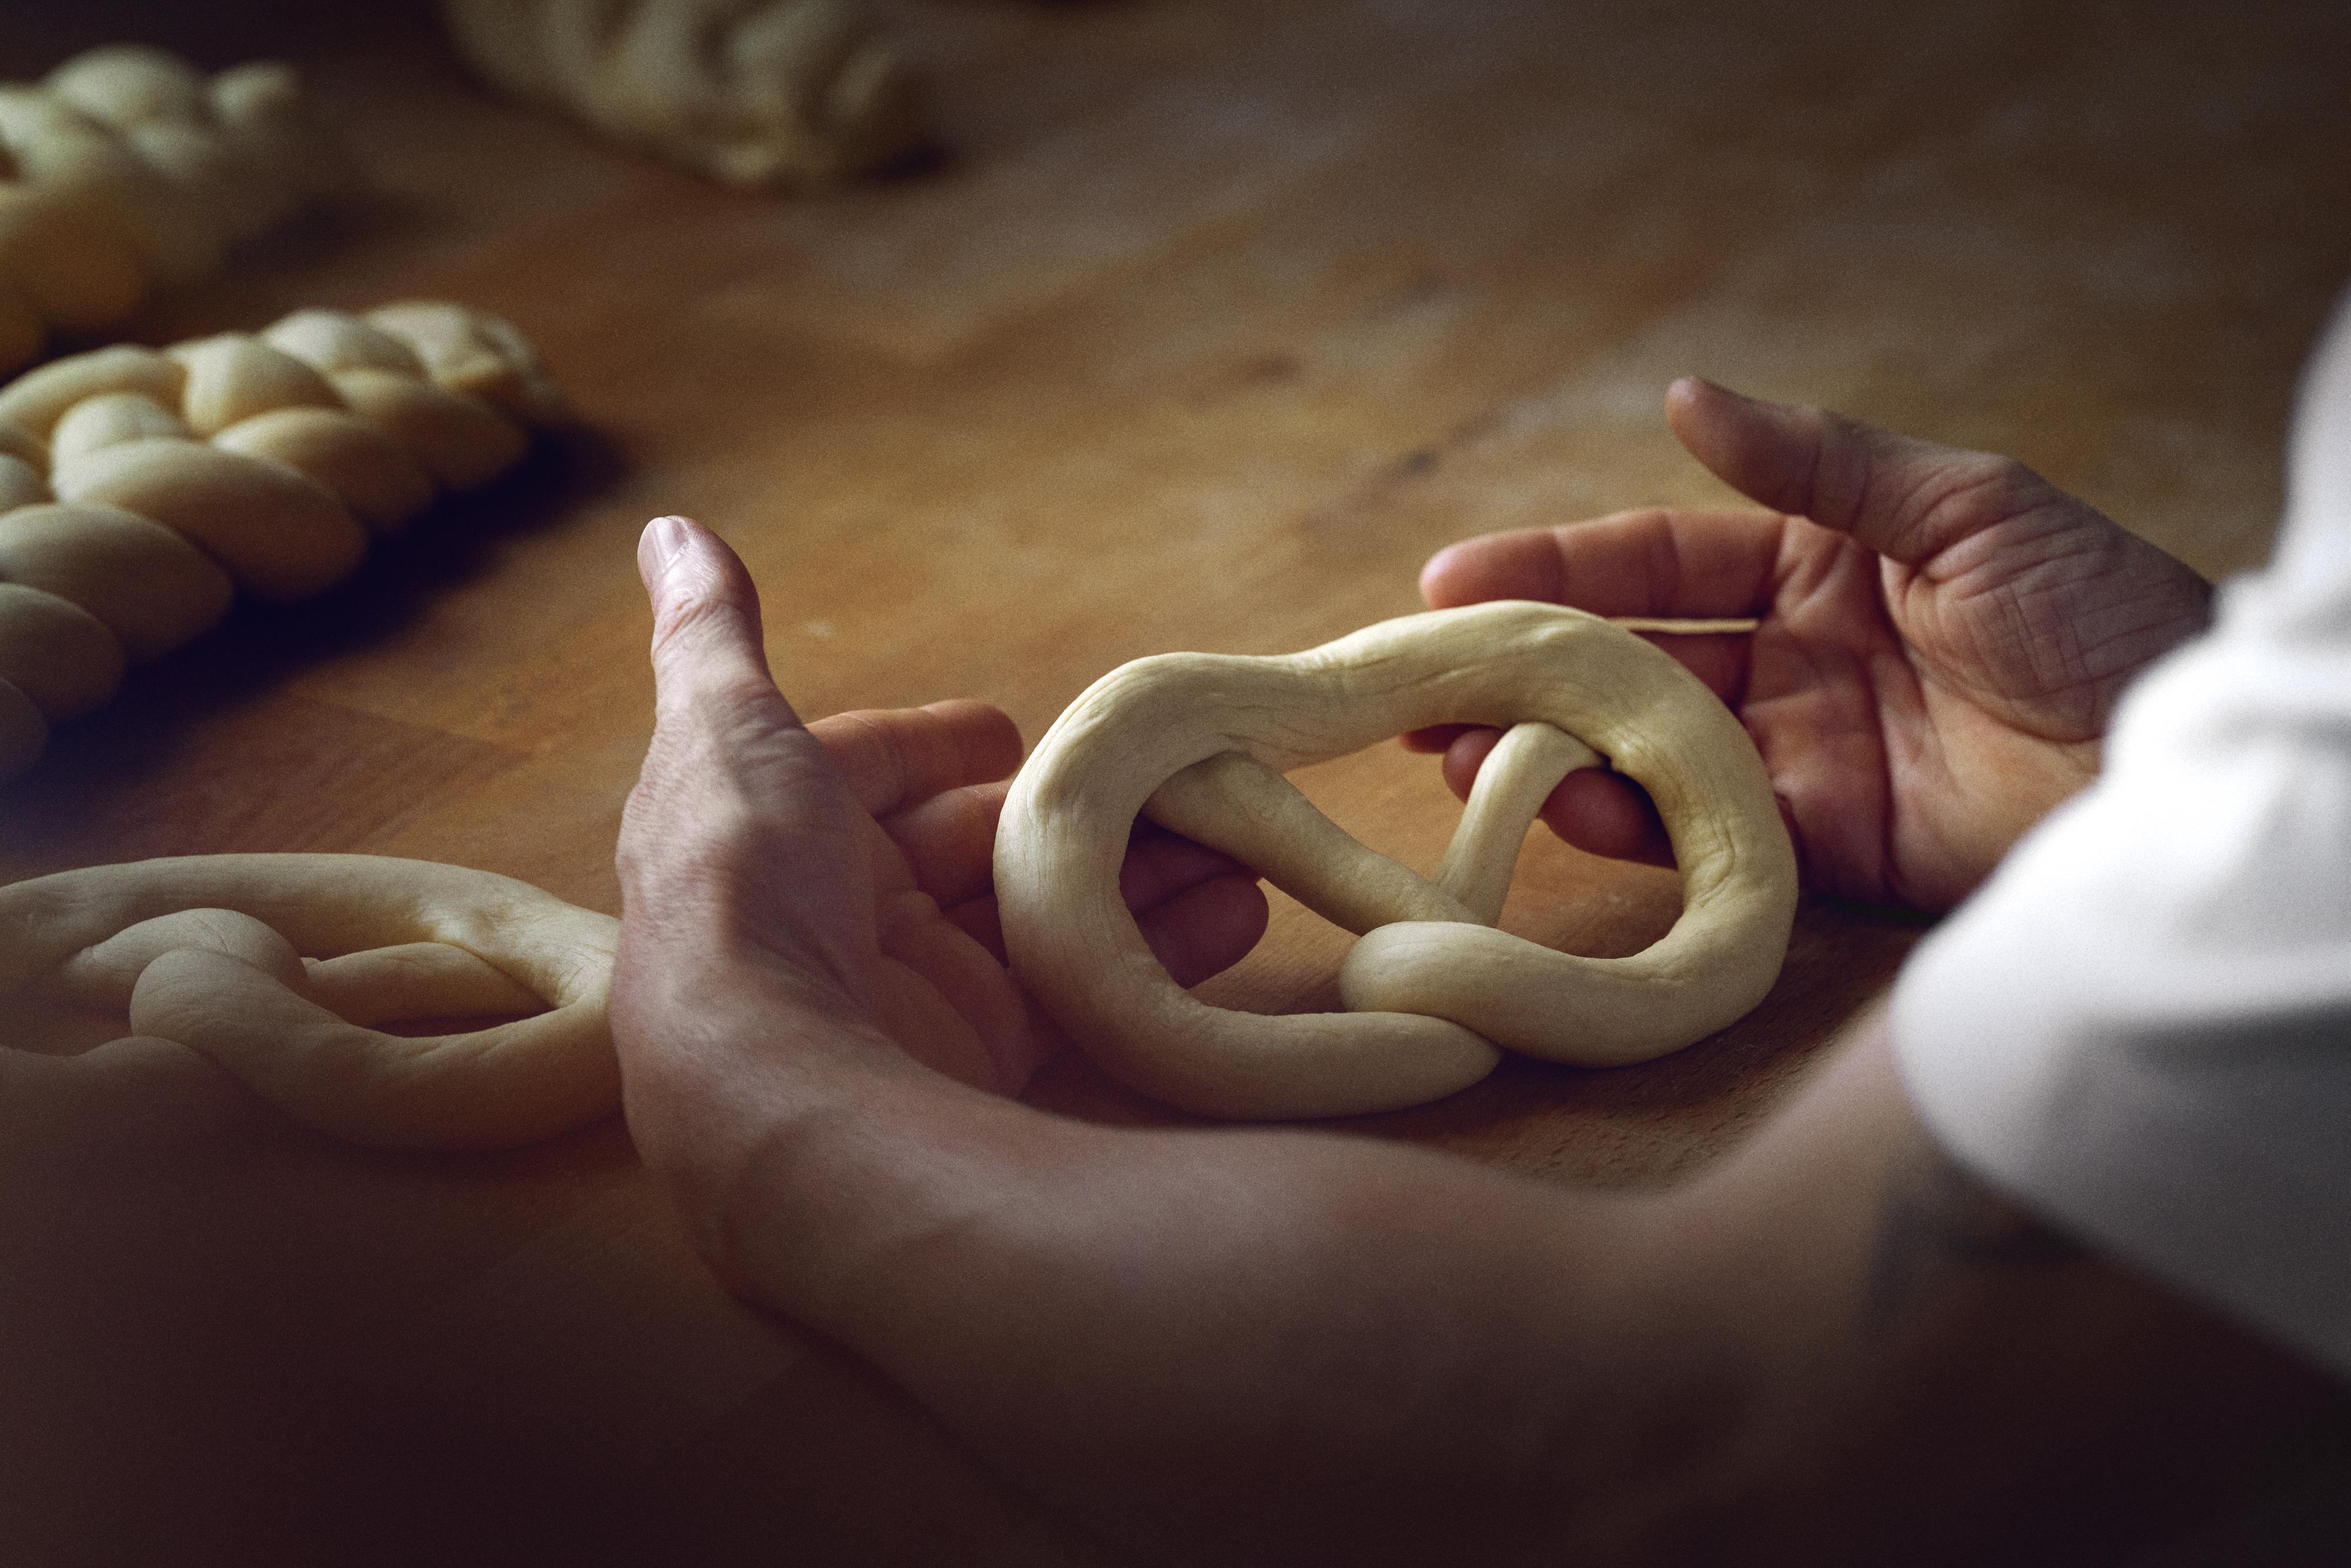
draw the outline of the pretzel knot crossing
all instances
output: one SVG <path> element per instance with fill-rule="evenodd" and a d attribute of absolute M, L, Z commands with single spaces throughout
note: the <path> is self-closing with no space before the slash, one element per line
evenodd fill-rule
<path fill-rule="evenodd" d="M 115 694 L 129 662 L 152 660 L 189 642 L 224 618 L 236 591 L 273 603 L 304 599 L 340 582 L 358 567 L 372 536 L 392 532 L 444 490 L 475 487 L 514 464 L 560 402 L 526 344 L 504 321 L 447 303 L 411 302 L 383 307 L 359 318 L 315 308 L 293 313 L 257 336 L 229 333 L 157 350 L 122 344 L 62 359 L 21 376 L 0 392 L 0 782 L 26 771 L 46 746 L 49 726 L 99 707 Z"/>
<path fill-rule="evenodd" d="M 216 273 L 228 248 L 272 228 L 307 203 L 349 182 L 346 162 L 329 137 L 315 124 L 296 73 L 282 64 L 252 62 L 209 77 L 184 60 L 157 49 L 125 46 L 89 50 L 57 68 L 39 83 L 0 86 L 0 371 L 32 361 L 50 334 L 92 332 L 126 319 L 153 290 Z"/>
<path fill-rule="evenodd" d="M 360 854 L 241 854 L 165 859 L 67 872 L 0 888 L 0 1016 L 25 1020 L 75 1014 L 129 1023 L 133 1036 L 174 1040 L 208 1057 L 305 1124 L 358 1144 L 395 1149 L 508 1147 L 552 1136 L 607 1113 L 619 1103 L 619 1079 L 605 1013 L 618 922 L 511 879 L 458 866 Z M 387 1023 L 494 1017 L 513 1020 L 464 1033 L 415 1037 L 382 1032 Z"/>
<path fill-rule="evenodd" d="M 1059 1021 L 1116 1078 L 1187 1111 L 1234 1117 L 1313 1117 L 1393 1109 L 1452 1093 L 1490 1071 L 1501 1046 L 1557 1061 L 1607 1065 L 1642 1061 L 1685 1046 L 1750 1011 L 1777 978 L 1793 920 L 1797 864 L 1760 758 L 1736 717 L 1678 663 L 1626 628 L 1557 605 L 1500 602 L 1402 618 L 1287 658 L 1171 654 L 1134 662 L 1099 681 L 1056 721 L 1014 783 L 999 826 L 996 871 L 1006 946 L 1015 969 Z M 1119 894 L 1118 871 L 1137 813 L 1234 856 L 1359 938 L 1339 974 L 1345 1013 L 1265 1017 L 1209 1008 L 1176 988 L 1151 954 Z M 1684 875 L 1684 911 L 1670 933 L 1640 955 L 1608 961 L 1562 954 L 1494 929 L 1523 836 L 1552 789 L 1571 770 L 1604 762 L 1648 789 Z M 1447 722 L 1504 727 L 1434 878 L 1425 879 L 1362 845 L 1318 812 L 1280 773 L 1425 726 Z"/>

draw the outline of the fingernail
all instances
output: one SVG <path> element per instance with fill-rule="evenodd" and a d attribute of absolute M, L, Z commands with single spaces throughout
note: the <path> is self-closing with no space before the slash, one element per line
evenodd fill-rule
<path fill-rule="evenodd" d="M 666 515 L 653 518 L 648 526 L 647 534 L 653 547 L 657 570 L 664 571 L 686 546 L 688 536 L 684 518 L 674 515 Z"/>

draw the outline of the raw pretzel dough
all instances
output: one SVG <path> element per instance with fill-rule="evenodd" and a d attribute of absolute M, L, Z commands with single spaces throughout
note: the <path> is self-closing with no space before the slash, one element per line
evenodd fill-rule
<path fill-rule="evenodd" d="M 441 0 L 447 28 L 461 55 L 488 81 L 521 98 L 566 109 L 616 139 L 647 146 L 677 162 L 731 184 L 811 186 L 853 175 L 903 155 L 923 139 L 914 81 L 863 14 L 844 0 Z"/>
<path fill-rule="evenodd" d="M 1509 601 L 1393 620 L 1294 656 L 1260 658 L 1180 653 L 1136 661 L 1097 681 L 1051 727 L 1014 782 L 998 829 L 995 873 L 1006 944 L 1016 973 L 1106 1071 L 1142 1092 L 1196 1113 L 1247 1118 L 1333 1115 L 1396 1108 L 1451 1093 L 1488 1073 L 1501 1045 L 1560 1061 L 1637 1062 L 1687 1044 L 1746 1014 L 1771 987 L 1783 959 L 1796 901 L 1797 864 L 1759 757 L 1736 718 L 1678 663 L 1627 629 L 1558 606 Z M 1119 894 L 1118 871 L 1138 812 L 1241 859 L 1325 916 L 1363 935 L 1340 971 L 1345 1013 L 1266 1017 L 1210 1008 L 1176 987 L 1150 952 Z M 1643 954 L 1612 961 L 1567 956 L 1492 929 L 1524 831 L 1560 778 L 1602 758 L 1647 789 L 1666 825 L 1683 874 L 1685 911 L 1672 930 Z M 1442 722 L 1504 726 L 1434 884 L 1354 842 L 1280 777 L 1281 771 Z"/>
<path fill-rule="evenodd" d="M 227 249 L 277 225 L 305 204 L 348 182 L 347 164 L 332 142 L 312 121 L 297 76 L 283 64 L 252 63 L 208 77 L 176 56 L 141 47 L 115 47 L 89 51 L 60 66 L 40 83 L 0 86 L 0 372 L 35 360 L 51 332 L 91 332 L 127 318 L 156 288 L 215 274 Z"/>
<path fill-rule="evenodd" d="M 257 336 L 225 334 L 157 350 L 123 344 L 56 361 L 0 389 L 0 783 L 27 769 L 45 746 L 48 727 L 106 703 L 131 662 L 150 660 L 188 643 L 224 617 L 236 591 L 266 601 L 299 601 L 338 583 L 358 567 L 372 533 L 390 532 L 446 489 L 475 487 L 514 464 L 529 445 L 531 426 L 558 416 L 561 402 L 521 339 L 503 321 L 445 303 L 402 303 L 356 318 L 325 310 L 297 311 Z"/>
<path fill-rule="evenodd" d="M 205 1054 L 307 1125 L 371 1147 L 449 1149 L 511 1146 L 555 1135 L 614 1110 L 621 1087 L 605 1011 L 618 923 L 507 877 L 446 864 L 358 854 L 234 854 L 156 860 L 68 872 L 0 887 L 0 1018 L 28 1019 L 44 1009 L 73 1009 L 128 1019 L 132 1035 L 172 1040 Z M 472 1033 L 413 1039 L 378 1031 L 384 1022 L 531 1013 Z"/>

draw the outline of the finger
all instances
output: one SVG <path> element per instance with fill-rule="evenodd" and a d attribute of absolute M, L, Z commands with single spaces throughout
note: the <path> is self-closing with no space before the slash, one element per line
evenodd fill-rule
<path fill-rule="evenodd" d="M 871 887 L 841 862 L 864 859 L 852 804 L 831 764 L 769 678 L 760 642 L 758 597 L 742 561 L 715 534 L 684 517 L 664 517 L 649 525 L 639 543 L 638 562 L 654 612 L 655 734 L 622 817 L 615 854 L 624 896 L 623 946 L 673 953 L 716 951 L 747 935 L 852 984 L 862 953 L 857 934 L 871 932 Z M 773 898 L 784 867 L 790 868 L 791 899 Z"/>
<path fill-rule="evenodd" d="M 1034 1070 L 1035 1060 L 1025 1048 L 1029 1015 L 1018 991 L 1007 985 L 1000 961 L 956 924 L 937 918 L 937 906 L 919 894 L 904 894 L 880 911 L 879 946 L 884 957 L 905 967 L 903 983 L 877 987 L 879 1007 L 887 1030 L 917 1061 L 975 1087 L 1015 1093 Z"/>
<path fill-rule="evenodd" d="M 1129 909 L 1140 914 L 1183 892 L 1217 876 L 1243 872 L 1247 869 L 1229 856 L 1146 821 L 1137 821 L 1120 873 L 1121 894 Z"/>
<path fill-rule="evenodd" d="M 1008 955 L 1003 939 L 999 905 L 991 893 L 941 909 L 944 917 L 980 945 L 998 965 L 1008 965 Z"/>
<path fill-rule="evenodd" d="M 1257 879 L 1246 872 L 1228 871 L 1172 893 L 1165 899 L 1136 912 L 1137 925 L 1175 983 L 1188 988 L 1222 971 L 1247 955 L 1263 935 L 1269 915 L 1268 902 Z M 998 903 L 988 895 L 945 910 L 946 918 L 991 954 L 999 964 L 1007 961 Z"/>
<path fill-rule="evenodd" d="M 1665 866 L 1676 863 L 1669 839 L 1646 791 L 1622 775 L 1587 770 L 1570 775 L 1545 803 L 1540 817 L 1563 841 L 1590 854 Z"/>
<path fill-rule="evenodd" d="M 1008 784 L 998 782 L 947 789 L 883 820 L 881 826 L 914 874 L 914 886 L 948 907 L 988 893 L 992 886 L 992 863 L 997 827 Z"/>
<path fill-rule="evenodd" d="M 1682 664 L 1719 700 L 1736 711 L 1745 699 L 1753 659 L 1753 642 L 1748 633 L 1691 634 L 1646 632 L 1639 634 Z"/>
<path fill-rule="evenodd" d="M 2053 507 L 2064 517 L 2069 499 L 2022 465 L 2004 457 L 1919 441 L 1823 410 L 1748 398 L 1698 378 L 1675 382 L 1667 395 L 1667 419 L 1685 447 L 1720 479 L 1762 504 L 1848 535 L 1873 550 L 1910 566 L 1923 566 L 1936 555 L 1974 534 Z"/>
<path fill-rule="evenodd" d="M 1178 987 L 1188 988 L 1210 977 L 1243 958 L 1264 935 L 1270 910 L 1261 885 L 1245 872 L 1217 876 L 1180 892 L 1140 915 L 1137 923 L 1148 945 Z"/>
<path fill-rule="evenodd" d="M 1568 775 L 1545 802 L 1540 817 L 1561 839 L 1581 851 L 1611 858 L 1668 865 L 1674 863 L 1669 840 L 1646 792 L 1625 776 L 1597 769 L 1581 769 Z M 1499 738 L 1499 731 L 1482 729 L 1464 734 L 1446 754 L 1443 767 L 1446 782 L 1457 796 L 1466 801 L 1478 772 Z"/>
<path fill-rule="evenodd" d="M 1441 754 L 1447 750 L 1457 739 L 1476 727 L 1464 724 L 1443 724 L 1406 732 L 1397 738 L 1406 751 L 1426 754 Z"/>
<path fill-rule="evenodd" d="M 1456 737 L 1444 754 L 1442 771 L 1447 785 L 1458 798 L 1466 801 L 1476 778 L 1485 760 L 1500 739 L 1501 730 L 1490 727 L 1465 728 Z"/>
<path fill-rule="evenodd" d="M 810 726 L 861 803 L 876 817 L 887 816 L 946 790 L 1004 779 L 1019 765 L 1022 741 L 1010 717 L 985 703 L 957 699 L 914 709 L 860 710 L 831 716 Z"/>
<path fill-rule="evenodd" d="M 1578 523 L 1485 535 L 1447 546 L 1430 559 L 1419 579 L 1424 600 L 1436 609 L 1502 599 L 1525 599 L 1568 605 L 1604 616 L 1719 618 L 1760 615 L 1771 606 L 1777 559 L 1786 527 L 1783 517 L 1755 512 L 1647 508 Z"/>
<path fill-rule="evenodd" d="M 772 716 L 797 726 L 798 720 L 775 687 L 764 655 L 759 603 L 755 586 L 737 555 L 712 532 L 688 518 L 673 516 L 653 519 L 641 535 L 636 559 L 653 612 L 653 658 L 658 713 L 665 721 L 694 713 L 733 712 L 739 703 L 750 702 Z"/>

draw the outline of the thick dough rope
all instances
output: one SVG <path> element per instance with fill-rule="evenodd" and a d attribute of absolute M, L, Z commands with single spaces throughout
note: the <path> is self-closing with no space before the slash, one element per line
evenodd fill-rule
<path fill-rule="evenodd" d="M 314 123 L 296 73 L 283 64 L 254 62 L 208 77 L 184 60 L 159 50 L 128 46 L 94 49 L 61 65 L 40 83 L 0 86 L 0 372 L 34 361 L 51 333 L 89 333 L 127 319 L 153 290 L 215 274 L 230 246 L 271 229 L 308 202 L 348 183 L 348 163 L 331 140 Z"/>
<path fill-rule="evenodd" d="M 99 1016 L 140 1037 L 172 1040 L 209 1057 L 305 1124 L 355 1143 L 400 1149 L 478 1149 L 517 1145 L 559 1134 L 613 1111 L 621 1087 L 607 1020 L 607 996 L 619 923 L 508 877 L 437 862 L 344 854 L 234 854 L 164 859 L 71 871 L 0 887 L 0 1019 L 25 1019 L 63 1011 Z M 518 1015 L 511 1021 L 465 1033 L 414 1038 L 381 1031 L 384 1023 Z"/>
<path fill-rule="evenodd" d="M 355 570 L 373 534 L 388 533 L 432 502 L 437 491 L 473 488 L 515 464 L 529 445 L 531 428 L 560 414 L 560 399 L 521 338 L 503 321 L 452 304 L 415 302 L 386 306 L 358 318 L 314 308 L 291 314 L 259 335 L 223 334 L 158 350 L 123 344 L 56 361 L 0 389 L 0 782 L 22 774 L 45 748 L 49 727 L 108 702 L 130 663 L 153 659 L 187 643 L 223 619 L 236 591 L 277 603 L 322 592 Z"/>
<path fill-rule="evenodd" d="M 1759 756 L 1737 719 L 1683 665 L 1629 629 L 1560 606 L 1508 601 L 1392 620 L 1295 656 L 1254 658 L 1184 653 L 1138 660 L 1099 680 L 1057 720 L 1015 779 L 998 830 L 996 881 L 1006 945 L 1016 973 L 1106 1071 L 1141 1092 L 1198 1113 L 1255 1118 L 1335 1115 L 1398 1108 L 1457 1092 L 1491 1071 L 1500 1045 L 1559 1061 L 1618 1065 L 1675 1051 L 1742 1017 L 1770 990 L 1783 960 L 1797 897 L 1797 862 Z M 1119 894 L 1119 869 L 1138 812 L 1237 857 L 1328 918 L 1362 935 L 1339 974 L 1345 1013 L 1267 1017 L 1211 1008 L 1176 988 L 1153 956 Z M 1646 787 L 1667 827 L 1683 878 L 1685 910 L 1669 934 L 1641 954 L 1612 961 L 1565 955 L 1493 929 L 1525 831 L 1561 778 L 1602 760 Z M 1504 727 L 1433 883 L 1361 845 L 1324 818 L 1280 774 L 1426 726 L 1456 722 Z"/>
<path fill-rule="evenodd" d="M 919 145 L 925 133 L 914 81 L 864 14 L 842 0 L 440 0 L 447 29 L 459 52 L 484 78 L 517 97 L 566 110 L 618 140 L 648 147 L 676 162 L 735 185 L 809 187 L 832 183 L 886 163 Z"/>

